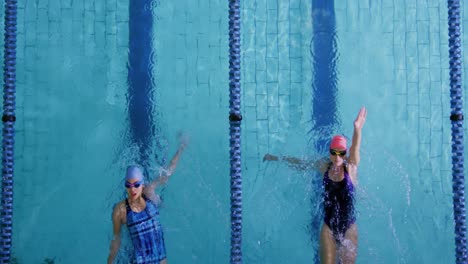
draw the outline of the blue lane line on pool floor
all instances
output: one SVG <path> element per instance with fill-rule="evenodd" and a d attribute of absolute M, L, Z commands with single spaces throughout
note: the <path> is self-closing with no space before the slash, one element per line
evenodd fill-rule
<path fill-rule="evenodd" d="M 139 149 L 139 156 L 137 161 L 140 165 L 144 165 L 149 161 L 148 157 L 154 135 L 154 111 L 153 98 L 155 86 L 153 81 L 152 64 L 153 43 L 152 45 L 153 23 L 152 4 L 153 0 L 139 0 L 137 1 L 129 1 L 129 42 L 128 65 L 128 109 L 130 125 L 130 135 L 132 143 L 137 145 Z"/>
<path fill-rule="evenodd" d="M 337 60 L 336 25 L 334 7 L 334 1 L 312 0 L 312 7 L 313 31 L 313 37 L 311 47 L 311 52 L 313 56 L 313 76 L 312 93 L 313 99 L 312 120 L 313 125 L 312 132 L 318 133 L 319 137 L 315 144 L 316 150 L 322 153 L 326 150 L 328 144 L 334 128 L 340 123 L 337 117 L 337 75 L 336 64 Z"/>
<path fill-rule="evenodd" d="M 334 6 L 334 1 L 312 0 L 312 19 L 313 35 L 311 45 L 311 52 L 313 60 L 312 106 L 313 106 L 311 115 L 312 125 L 311 133 L 316 152 L 323 156 L 327 152 L 329 141 L 335 129 L 340 123 L 338 119 L 337 108 L 337 75 L 336 64 L 338 56 L 336 38 L 336 24 Z M 321 210 L 314 210 L 321 205 L 318 204 L 321 200 L 320 192 L 318 191 L 311 198 L 312 205 L 311 236 L 313 243 L 318 243 L 320 229 L 323 219 Z M 315 190 L 321 190 L 321 176 L 314 173 L 312 182 Z M 318 250 L 315 250 L 315 263 L 319 263 Z"/>

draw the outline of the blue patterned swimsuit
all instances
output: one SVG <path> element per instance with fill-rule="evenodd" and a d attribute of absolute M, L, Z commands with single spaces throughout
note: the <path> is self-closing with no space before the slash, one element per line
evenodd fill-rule
<path fill-rule="evenodd" d="M 160 223 L 159 212 L 157 205 L 155 203 L 143 196 L 146 203 L 146 208 L 142 211 L 137 213 L 132 211 L 126 198 L 126 207 L 127 225 L 133 244 L 134 250 L 131 264 L 159 264 L 162 260 L 166 259 L 166 252 L 162 227 Z"/>

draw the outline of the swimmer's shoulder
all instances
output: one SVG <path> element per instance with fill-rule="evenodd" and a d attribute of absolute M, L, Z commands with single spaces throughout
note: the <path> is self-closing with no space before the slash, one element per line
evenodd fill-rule
<path fill-rule="evenodd" d="M 348 174 L 350 178 L 353 185 L 357 185 L 358 184 L 357 175 L 357 165 L 353 163 L 349 162 L 348 158 L 345 162 L 345 165 L 346 171 Z"/>
<path fill-rule="evenodd" d="M 121 210 L 126 209 L 126 199 L 122 200 L 115 205 L 114 209 L 117 210 Z"/>
<path fill-rule="evenodd" d="M 126 209 L 126 200 L 123 200 L 119 202 L 114 206 L 113 214 L 113 218 L 117 219 L 123 223 L 124 221 L 125 223 Z"/>
<path fill-rule="evenodd" d="M 316 166 L 318 170 L 321 174 L 324 174 L 328 169 L 330 165 L 331 161 L 328 157 L 324 157 L 316 162 Z"/>

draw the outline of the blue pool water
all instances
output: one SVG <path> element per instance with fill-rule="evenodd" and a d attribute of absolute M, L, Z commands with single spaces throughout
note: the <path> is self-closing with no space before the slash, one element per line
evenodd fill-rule
<path fill-rule="evenodd" d="M 148 173 L 155 176 L 176 150 L 178 130 L 187 131 L 192 141 L 168 186 L 158 190 L 164 199 L 161 214 L 169 263 L 228 263 L 230 242 L 228 108 L 228 66 L 227 3 L 211 0 L 148 1 L 153 23 L 147 33 L 135 31 L 135 19 L 146 21 L 151 18 L 133 15 L 129 1 L 119 0 L 27 0 L 19 1 L 17 109 L 13 255 L 19 264 L 42 263 L 47 259 L 54 259 L 56 263 L 103 263 L 107 258 L 112 231 L 111 216 L 113 204 L 124 198 L 123 173 L 128 163 L 145 163 Z M 363 133 L 357 202 L 359 235 L 358 263 L 453 263 L 455 259 L 452 208 L 447 10 L 445 2 L 432 0 L 368 0 L 331 2 L 292 0 L 257 0 L 242 2 L 242 60 L 243 258 L 245 263 L 315 263 L 320 213 L 316 181 L 320 176 L 312 172 L 296 172 L 283 164 L 261 162 L 265 152 L 307 158 L 316 158 L 326 145 L 329 136 L 337 132 L 352 137 L 352 123 L 361 105 L 368 107 L 368 117 Z M 468 8 L 463 7 L 464 51 L 468 50 Z M 128 242 L 125 238 L 118 263 L 124 263 Z M 464 55 L 464 80 L 468 80 L 467 59 Z M 131 36 L 145 42 L 132 43 Z M 143 53 L 143 59 L 131 59 Z"/>

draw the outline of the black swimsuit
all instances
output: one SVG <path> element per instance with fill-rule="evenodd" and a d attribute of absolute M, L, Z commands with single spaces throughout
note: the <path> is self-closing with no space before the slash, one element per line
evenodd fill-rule
<path fill-rule="evenodd" d="M 349 174 L 344 166 L 344 179 L 338 182 L 332 181 L 328 176 L 330 165 L 324 175 L 323 182 L 324 191 L 323 195 L 324 203 L 324 210 L 325 214 L 324 219 L 325 224 L 332 230 L 334 236 L 337 241 L 341 240 L 344 236 L 348 228 L 356 221 L 354 209 L 354 187 L 351 181 Z"/>

